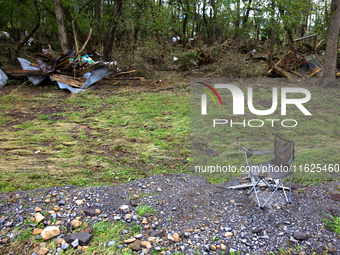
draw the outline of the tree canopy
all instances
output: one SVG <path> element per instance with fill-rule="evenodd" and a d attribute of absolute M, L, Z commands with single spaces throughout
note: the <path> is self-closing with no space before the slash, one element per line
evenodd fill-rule
<path fill-rule="evenodd" d="M 229 38 L 238 38 L 263 40 L 270 38 L 272 28 L 275 32 L 275 43 L 291 43 L 294 38 L 318 32 L 320 40 L 325 40 L 328 22 L 331 11 L 330 0 L 227 0 L 114 0 L 63 0 L 62 5 L 65 27 L 70 47 L 74 43 L 71 22 L 74 20 L 79 40 L 84 43 L 91 27 L 93 31 L 91 40 L 87 47 L 87 51 L 96 51 L 104 54 L 104 58 L 110 58 L 113 47 L 120 47 L 133 51 L 138 43 L 148 42 L 152 41 L 159 44 L 174 37 L 181 37 L 184 48 L 191 38 L 198 38 L 207 45 L 211 45 L 217 42 L 222 42 Z M 0 31 L 6 31 L 19 48 L 28 43 L 29 36 L 34 38 L 32 45 L 38 48 L 50 44 L 53 49 L 62 49 L 58 37 L 55 3 L 62 1 L 46 0 L 19 0 L 7 1 L 1 0 L 0 18 Z"/>

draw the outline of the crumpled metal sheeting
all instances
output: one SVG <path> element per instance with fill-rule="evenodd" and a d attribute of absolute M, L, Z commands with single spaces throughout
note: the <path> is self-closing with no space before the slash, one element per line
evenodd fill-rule
<path fill-rule="evenodd" d="M 28 78 L 34 86 L 38 85 L 39 84 L 45 79 L 49 76 L 37 75 L 27 75 Z M 30 62 L 27 60 L 22 58 L 18 58 L 18 60 L 20 63 L 23 70 L 35 70 L 40 71 L 40 69 L 36 67 L 30 66 Z"/>
<path fill-rule="evenodd" d="M 85 91 L 83 90 L 85 89 L 81 89 L 75 88 L 67 84 L 57 81 L 58 85 L 60 89 L 67 89 L 72 93 L 77 93 Z"/>
<path fill-rule="evenodd" d="M 4 87 L 7 83 L 8 79 L 7 75 L 0 69 L 0 88 Z"/>
<path fill-rule="evenodd" d="M 56 66 L 57 62 L 60 58 L 59 56 L 58 58 L 56 58 L 49 62 L 46 62 L 42 60 L 37 60 L 39 67 L 44 73 L 49 73 L 55 71 Z"/>
<path fill-rule="evenodd" d="M 112 71 L 109 71 L 107 67 L 104 64 L 103 66 L 96 68 L 98 69 L 93 70 L 91 74 L 86 81 L 82 87 L 82 89 L 88 88 L 90 86 L 95 83 L 99 81 L 103 78 L 112 74 Z M 87 73 L 83 76 L 87 75 Z"/>

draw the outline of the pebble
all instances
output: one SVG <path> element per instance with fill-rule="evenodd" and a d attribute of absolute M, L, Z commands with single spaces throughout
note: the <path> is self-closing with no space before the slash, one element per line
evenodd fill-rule
<path fill-rule="evenodd" d="M 79 241 L 80 240 L 76 239 L 71 243 L 72 247 L 74 247 L 75 248 L 79 246 Z"/>
<path fill-rule="evenodd" d="M 109 241 L 106 246 L 109 247 L 114 245 L 115 243 L 116 245 L 116 241 L 114 239 L 113 241 Z"/>
<path fill-rule="evenodd" d="M 66 242 L 61 245 L 61 249 L 64 250 L 64 251 L 68 249 L 69 246 Z"/>

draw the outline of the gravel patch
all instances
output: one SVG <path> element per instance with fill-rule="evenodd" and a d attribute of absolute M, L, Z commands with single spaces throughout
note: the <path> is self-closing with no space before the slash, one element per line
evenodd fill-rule
<path fill-rule="evenodd" d="M 340 236 L 323 228 L 321 212 L 330 214 L 330 211 L 336 215 L 340 215 L 340 202 L 332 200 L 329 193 L 339 193 L 340 182 L 328 182 L 318 186 L 298 187 L 292 193 L 292 204 L 286 204 L 278 195 L 274 196 L 268 205 L 263 209 L 258 208 L 253 193 L 249 196 L 245 195 L 249 190 L 235 190 L 227 189 L 233 182 L 224 182 L 217 185 L 210 184 L 204 179 L 194 176 L 182 174 L 168 174 L 139 179 L 119 186 L 85 188 L 73 186 L 68 186 L 13 193 L 0 193 L 0 252 L 16 240 L 17 236 L 13 232 L 15 227 L 24 226 L 33 231 L 39 224 L 24 225 L 25 220 L 39 217 L 45 227 L 50 226 L 65 227 L 66 231 L 59 236 L 55 236 L 50 240 L 64 239 L 58 243 L 58 248 L 48 253 L 55 254 L 67 249 L 80 249 L 91 245 L 91 231 L 76 235 L 72 231 L 84 222 L 110 221 L 115 222 L 122 221 L 132 225 L 141 225 L 141 232 L 119 244 L 119 248 L 133 251 L 140 254 L 150 254 L 152 250 L 165 254 L 193 254 L 197 251 L 201 254 L 220 254 L 232 251 L 240 251 L 244 254 L 265 254 L 278 251 L 281 247 L 285 249 L 301 247 L 298 253 L 307 254 L 318 253 L 339 254 L 340 248 Z M 146 212 L 142 217 L 137 211 L 138 205 L 147 205 L 155 210 L 155 214 Z M 28 247 L 19 254 L 32 254 L 44 249 Z M 259 189 L 260 198 L 270 195 L 269 189 Z M 116 241 L 109 241 L 105 247 L 116 245 Z M 41 213 L 45 219 L 36 214 Z"/>

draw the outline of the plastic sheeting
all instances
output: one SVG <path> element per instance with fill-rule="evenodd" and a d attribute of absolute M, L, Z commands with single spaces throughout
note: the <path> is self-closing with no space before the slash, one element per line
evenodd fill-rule
<path fill-rule="evenodd" d="M 7 83 L 8 79 L 7 75 L 0 69 L 0 88 L 4 87 Z"/>
<path fill-rule="evenodd" d="M 88 78 L 82 87 L 82 89 L 86 89 L 87 88 L 93 84 L 99 81 L 103 78 L 110 75 L 112 72 L 113 71 L 109 71 L 107 67 L 103 65 L 103 66 L 100 67 L 92 71 L 91 75 Z M 89 75 L 87 73 L 83 76 L 85 77 Z"/>
<path fill-rule="evenodd" d="M 61 82 L 57 82 L 60 89 L 67 89 L 72 93 L 78 93 L 84 91 L 84 89 L 81 89 L 75 88 L 67 84 Z"/>
<path fill-rule="evenodd" d="M 49 76 L 37 75 L 32 75 L 30 74 L 26 76 L 28 77 L 28 78 L 34 86 L 38 85 L 39 84 L 45 79 Z M 18 58 L 18 60 L 20 63 L 23 70 L 33 70 L 42 71 L 39 68 L 31 66 L 29 61 L 27 60 L 22 58 Z"/>

